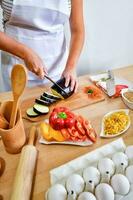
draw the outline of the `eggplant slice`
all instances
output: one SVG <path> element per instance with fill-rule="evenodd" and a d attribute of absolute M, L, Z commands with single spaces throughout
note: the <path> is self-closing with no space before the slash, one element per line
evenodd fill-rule
<path fill-rule="evenodd" d="M 67 88 L 66 86 L 65 88 L 65 78 L 62 78 L 56 82 L 65 92 L 64 92 L 58 87 L 54 84 L 53 85 L 51 88 L 51 90 L 54 95 L 58 96 L 62 99 L 65 99 L 71 96 L 74 92 L 75 91 L 71 91 L 70 83 Z"/>
<path fill-rule="evenodd" d="M 49 111 L 49 107 L 42 105 L 35 103 L 37 104 L 34 104 L 33 108 L 34 112 L 40 115 L 47 114 Z"/>
<path fill-rule="evenodd" d="M 44 97 L 50 98 L 49 99 L 59 100 L 62 99 L 58 96 L 51 93 L 45 92 L 43 94 Z"/>
<path fill-rule="evenodd" d="M 45 101 L 41 99 L 35 99 L 35 103 L 46 106 L 50 106 L 52 104 L 47 101 Z"/>
<path fill-rule="evenodd" d="M 50 104 L 54 103 L 58 100 L 48 98 L 48 97 L 41 95 L 40 99 L 49 103 Z"/>
<path fill-rule="evenodd" d="M 26 113 L 28 117 L 38 117 L 40 115 L 34 111 L 33 108 L 34 107 L 31 107 L 27 109 Z"/>

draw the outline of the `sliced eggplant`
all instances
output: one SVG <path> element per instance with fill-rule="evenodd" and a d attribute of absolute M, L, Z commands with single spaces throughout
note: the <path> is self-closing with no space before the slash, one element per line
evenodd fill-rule
<path fill-rule="evenodd" d="M 65 78 L 63 78 L 61 79 L 56 82 L 65 92 L 64 92 L 58 87 L 54 84 L 53 85 L 51 88 L 52 93 L 57 96 L 58 96 L 62 99 L 65 99 L 71 96 L 74 92 L 75 91 L 71 91 L 70 83 L 67 88 L 66 86 L 65 88 Z"/>
<path fill-rule="evenodd" d="M 47 102 L 51 104 L 56 102 L 58 100 L 52 99 L 51 99 L 42 95 L 41 95 L 40 99 L 42 99 L 42 100 Z"/>
<path fill-rule="evenodd" d="M 43 94 L 44 97 L 50 98 L 49 99 L 59 100 L 62 99 L 58 96 L 51 93 L 45 92 Z"/>
<path fill-rule="evenodd" d="M 44 105 L 41 105 L 36 103 L 35 105 L 34 103 L 33 110 L 40 115 L 47 114 L 49 111 L 49 107 Z"/>
<path fill-rule="evenodd" d="M 31 107 L 27 109 L 26 113 L 28 117 L 36 117 L 40 115 L 34 111 L 33 108 L 34 107 Z"/>
<path fill-rule="evenodd" d="M 43 99 L 35 99 L 35 103 L 42 105 L 48 106 L 52 104 L 47 101 L 41 100 Z"/>

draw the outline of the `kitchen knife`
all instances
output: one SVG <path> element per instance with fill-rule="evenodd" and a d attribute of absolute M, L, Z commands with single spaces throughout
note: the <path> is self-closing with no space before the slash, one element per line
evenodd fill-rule
<path fill-rule="evenodd" d="M 50 76 L 45 75 L 45 79 L 46 78 L 54 84 L 62 91 L 66 94 L 65 95 L 69 96 L 68 95 L 64 90 L 62 90 L 64 89 L 49 77 Z"/>

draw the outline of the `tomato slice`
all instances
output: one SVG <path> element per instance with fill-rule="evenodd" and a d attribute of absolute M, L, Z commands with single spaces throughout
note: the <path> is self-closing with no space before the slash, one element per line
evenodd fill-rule
<path fill-rule="evenodd" d="M 65 128 L 60 130 L 61 132 L 61 133 L 65 139 L 66 140 L 70 140 L 70 135 L 67 129 L 66 130 Z"/>
<path fill-rule="evenodd" d="M 69 134 L 72 136 L 70 137 L 75 137 L 81 139 L 83 138 L 83 135 L 82 135 L 78 132 L 74 126 L 72 128 L 68 128 Z"/>
<path fill-rule="evenodd" d="M 96 142 L 97 136 L 95 130 L 92 128 L 88 130 L 86 130 L 86 133 L 88 137 L 92 142 Z"/>
<path fill-rule="evenodd" d="M 95 131 L 91 126 L 90 122 L 82 117 L 83 116 L 78 116 L 78 121 L 79 119 L 81 123 L 82 121 L 82 125 L 84 130 L 87 137 L 88 138 L 93 142 L 96 142 L 97 136 Z"/>
<path fill-rule="evenodd" d="M 79 122 L 77 118 L 75 125 L 75 127 L 79 133 L 79 134 L 84 135 L 85 135 L 85 131 L 81 122 L 80 121 Z"/>

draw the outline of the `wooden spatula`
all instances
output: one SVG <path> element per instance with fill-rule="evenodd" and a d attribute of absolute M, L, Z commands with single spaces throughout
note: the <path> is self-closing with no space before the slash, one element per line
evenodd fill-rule
<path fill-rule="evenodd" d="M 10 121 L 9 127 L 11 128 L 14 127 L 16 121 L 16 117 L 18 108 L 19 99 L 24 90 L 25 86 L 26 86 L 27 76 L 26 71 L 23 65 L 17 64 L 13 67 L 11 74 L 11 80 L 13 95 L 14 98 L 12 110 Z"/>

